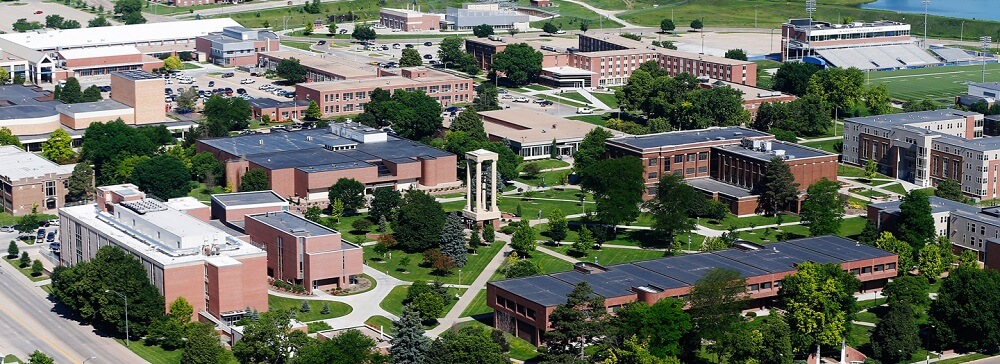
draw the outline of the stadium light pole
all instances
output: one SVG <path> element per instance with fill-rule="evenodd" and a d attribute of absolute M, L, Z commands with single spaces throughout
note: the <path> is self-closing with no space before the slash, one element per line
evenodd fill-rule
<path fill-rule="evenodd" d="M 928 11 L 928 7 L 931 2 L 931 0 L 922 0 L 922 4 L 923 4 L 925 9 L 924 16 L 924 45 L 925 49 L 928 48 L 927 39 L 927 25 Z"/>
<path fill-rule="evenodd" d="M 813 19 L 813 15 L 816 10 L 816 0 L 806 0 L 806 10 L 809 16 L 809 29 L 806 34 L 806 44 L 811 53 L 811 43 L 810 39 L 812 28 Z"/>
<path fill-rule="evenodd" d="M 989 49 L 992 42 L 992 36 L 984 36 L 980 38 L 982 49 L 983 64 L 982 75 L 982 82 L 985 83 L 986 61 L 986 53 Z"/>

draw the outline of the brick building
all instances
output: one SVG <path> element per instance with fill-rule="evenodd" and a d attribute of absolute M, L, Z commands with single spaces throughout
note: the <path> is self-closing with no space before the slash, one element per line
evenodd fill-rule
<path fill-rule="evenodd" d="M 31 213 L 33 207 L 37 205 L 39 213 L 51 212 L 64 205 L 67 191 L 65 183 L 72 173 L 76 164 L 64 165 L 58 165 L 36 154 L 22 150 L 14 146 L 0 146 L 0 180 L 2 203 L 2 211 L 17 216 Z"/>
<path fill-rule="evenodd" d="M 250 29 L 240 26 L 223 27 L 222 32 L 215 32 L 196 38 L 196 50 L 206 55 L 209 62 L 223 66 L 252 66 L 258 64 L 258 53 L 279 51 L 279 43 L 278 36 L 272 31 Z"/>
<path fill-rule="evenodd" d="M 414 31 L 437 30 L 439 29 L 442 16 L 438 14 L 431 14 L 420 12 L 419 8 L 415 9 L 403 9 L 381 8 L 379 15 L 380 17 L 379 24 L 390 29 L 397 29 L 405 32 Z"/>
<path fill-rule="evenodd" d="M 199 315 L 209 315 L 229 324 L 244 316 L 247 307 L 261 311 L 268 310 L 266 270 L 267 257 L 264 251 L 217 228 L 203 220 L 208 214 L 209 207 L 186 198 L 164 202 L 147 197 L 132 184 L 98 187 L 95 204 L 59 208 L 62 251 L 60 264 L 70 266 L 92 259 L 100 247 L 109 245 L 121 248 L 138 259 L 146 270 L 150 281 L 165 298 L 166 306 L 179 297 L 185 297 Z"/>
<path fill-rule="evenodd" d="M 271 189 L 279 195 L 288 198 L 294 198 L 303 204 L 328 202 L 328 188 L 340 178 L 353 178 L 364 184 L 369 190 L 379 187 L 392 187 L 398 190 L 413 188 L 451 187 L 460 185 L 456 171 L 457 157 L 453 154 L 358 124 L 334 124 L 329 128 L 321 128 L 282 133 L 259 134 L 222 138 L 199 140 L 196 145 L 197 152 L 209 152 L 226 165 L 226 180 L 238 188 L 242 176 L 251 169 L 262 169 L 268 174 Z"/>
<path fill-rule="evenodd" d="M 977 113 L 949 109 L 844 119 L 843 162 L 865 167 L 870 159 L 876 162 L 880 173 L 926 187 L 934 186 L 946 179 L 953 179 L 960 183 L 965 194 L 973 199 L 990 199 L 1000 197 L 997 190 L 1000 185 L 994 178 L 1000 169 L 1000 138 L 984 137 L 984 116 Z"/>
<path fill-rule="evenodd" d="M 612 312 L 628 303 L 642 301 L 651 305 L 664 298 L 687 299 L 693 285 L 712 268 L 723 268 L 738 271 L 747 281 L 751 307 L 767 307 L 775 300 L 784 277 L 795 273 L 797 265 L 806 262 L 837 264 L 862 281 L 862 292 L 881 289 L 889 279 L 897 275 L 898 255 L 835 236 L 822 236 L 775 243 L 764 246 L 747 243 L 738 244 L 735 248 L 708 253 L 691 254 L 604 267 L 596 264 L 582 262 L 576 263 L 573 271 L 490 282 L 487 286 L 486 303 L 493 311 L 494 326 L 536 345 L 541 344 L 542 338 L 550 325 L 550 316 L 557 306 L 565 303 L 567 294 L 580 282 L 587 282 L 596 294 L 604 298 L 606 309 Z"/>
<path fill-rule="evenodd" d="M 640 159 L 646 169 L 646 188 L 645 199 L 652 199 L 656 192 L 656 185 L 661 175 L 671 173 L 683 175 L 686 183 L 710 197 L 727 204 L 735 215 L 747 215 L 755 213 L 758 206 L 758 183 L 766 171 L 766 165 L 772 158 L 779 157 L 790 167 L 800 191 L 804 191 L 812 184 L 824 178 L 835 182 L 837 175 L 837 155 L 791 143 L 774 140 L 773 135 L 758 131 L 739 127 L 723 127 L 607 139 L 606 144 L 608 154 L 613 157 L 634 156 Z M 788 207 L 793 211 L 798 211 L 798 204 Z"/>
<path fill-rule="evenodd" d="M 363 273 L 363 252 L 360 246 L 343 241 L 340 233 L 295 214 L 285 211 L 246 215 L 244 230 L 250 235 L 252 243 L 265 249 L 268 255 L 267 274 L 275 279 L 301 285 L 308 290 L 319 289 L 324 290 L 336 288 L 344 288 L 353 283 L 353 276 Z"/>
<path fill-rule="evenodd" d="M 396 70 L 388 70 L 380 71 L 381 77 L 352 81 L 311 82 L 296 84 L 296 99 L 316 101 L 323 113 L 323 117 L 357 114 L 364 111 L 364 106 L 369 100 L 371 92 L 378 87 L 391 93 L 397 90 L 417 90 L 422 91 L 446 107 L 458 103 L 467 103 L 472 101 L 475 95 L 473 80 L 422 67 L 410 67 Z"/>
<path fill-rule="evenodd" d="M 484 126 L 485 131 L 491 141 L 506 141 L 513 151 L 527 160 L 549 158 L 552 144 L 555 140 L 557 150 L 555 155 L 562 156 L 570 156 L 578 150 L 580 144 L 587 133 L 598 126 L 577 120 L 568 119 L 541 112 L 520 108 L 507 109 L 478 112 Z M 616 136 L 626 135 L 616 130 L 606 129 Z M 445 124 L 451 124 L 449 119 Z"/>
<path fill-rule="evenodd" d="M 306 68 L 306 82 L 316 82 L 365 79 L 378 77 L 378 69 L 374 66 L 350 61 L 340 58 L 324 55 L 317 56 L 291 51 L 274 51 L 258 54 L 257 66 L 269 70 L 275 70 L 282 60 L 292 58 L 298 60 L 300 64 Z"/>
<path fill-rule="evenodd" d="M 53 73 L 53 81 L 59 81 L 71 77 L 81 77 L 107 75 L 113 72 L 137 70 L 151 72 L 155 69 L 163 67 L 163 61 L 154 57 L 142 53 L 134 46 L 107 46 L 109 47 L 59 50 L 56 58 L 67 72 Z"/>
<path fill-rule="evenodd" d="M 305 100 L 289 100 L 285 101 L 268 98 L 256 98 L 248 101 L 251 107 L 253 118 L 258 119 L 267 114 L 271 121 L 300 120 L 305 118 L 305 113 L 310 103 Z"/>
<path fill-rule="evenodd" d="M 743 108 L 749 112 L 751 120 L 755 120 L 761 105 L 765 103 L 783 103 L 792 101 L 796 99 L 795 95 L 785 94 L 781 92 L 762 89 L 752 86 L 718 80 L 706 79 L 702 79 L 703 81 L 699 86 L 703 88 L 728 87 L 732 88 L 738 91 L 742 94 Z"/>
<path fill-rule="evenodd" d="M 544 42 L 525 42 L 543 53 L 542 70 L 540 74 L 540 82 L 559 87 L 591 87 L 624 85 L 633 72 L 644 62 L 655 61 L 671 76 L 684 73 L 750 86 L 756 86 L 756 63 L 661 48 L 623 37 L 616 33 L 589 33 L 578 35 L 577 47 L 559 48 L 548 45 Z M 501 37 L 466 38 L 466 51 L 474 56 L 485 70 L 492 64 L 492 57 L 506 48 L 507 44 L 522 43 L 513 39 L 508 41 Z"/>

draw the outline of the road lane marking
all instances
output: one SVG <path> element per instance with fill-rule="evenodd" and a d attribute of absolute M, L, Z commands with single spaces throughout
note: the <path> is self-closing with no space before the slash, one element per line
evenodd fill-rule
<path fill-rule="evenodd" d="M 64 351 L 57 345 L 42 335 L 39 335 L 39 333 L 29 326 L 15 315 L 11 314 L 3 305 L 0 305 L 0 310 L 19 323 L 27 330 L 29 331 L 38 338 L 48 344 L 57 351 L 64 355 L 64 356 L 73 360 L 77 363 L 79 363 L 73 356 Z"/>

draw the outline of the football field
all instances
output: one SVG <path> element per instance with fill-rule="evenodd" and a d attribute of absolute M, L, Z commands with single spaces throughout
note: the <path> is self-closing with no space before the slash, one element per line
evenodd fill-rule
<path fill-rule="evenodd" d="M 891 98 L 905 100 L 914 100 L 929 99 L 946 103 L 953 103 L 955 97 L 967 92 L 966 82 L 982 82 L 982 65 L 973 65 L 971 66 L 958 66 L 936 67 L 916 69 L 871 72 L 868 76 L 870 85 L 884 84 L 888 86 Z M 1000 82 L 1000 64 L 987 64 L 986 69 L 986 82 Z"/>

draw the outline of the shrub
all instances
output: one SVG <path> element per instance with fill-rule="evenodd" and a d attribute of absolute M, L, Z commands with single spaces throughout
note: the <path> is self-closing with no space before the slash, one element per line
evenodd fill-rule
<path fill-rule="evenodd" d="M 356 231 L 361 231 L 368 232 L 372 228 L 374 224 L 367 219 L 363 218 L 354 221 L 351 226 Z"/>

